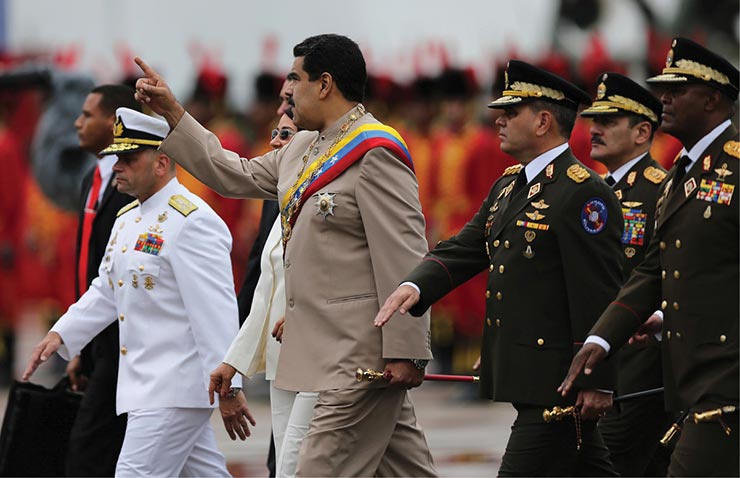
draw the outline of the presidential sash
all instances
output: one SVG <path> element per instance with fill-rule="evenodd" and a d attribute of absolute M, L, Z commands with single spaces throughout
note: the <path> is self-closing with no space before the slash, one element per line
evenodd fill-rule
<path fill-rule="evenodd" d="M 404 141 L 397 131 L 390 127 L 380 124 L 368 124 L 357 128 L 331 148 L 307 168 L 281 200 L 281 218 L 283 247 L 284 251 L 292 235 L 292 229 L 299 215 L 306 200 L 319 190 L 331 182 L 367 153 L 371 149 L 380 147 L 388 149 L 408 167 L 413 173 L 414 167 L 410 154 Z"/>

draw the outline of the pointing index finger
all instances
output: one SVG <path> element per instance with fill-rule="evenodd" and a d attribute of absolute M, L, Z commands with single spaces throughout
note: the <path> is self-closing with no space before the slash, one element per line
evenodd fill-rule
<path fill-rule="evenodd" d="M 138 56 L 134 58 L 135 62 L 140 68 L 146 76 L 152 79 L 158 79 L 159 77 L 158 73 L 139 57 Z"/>

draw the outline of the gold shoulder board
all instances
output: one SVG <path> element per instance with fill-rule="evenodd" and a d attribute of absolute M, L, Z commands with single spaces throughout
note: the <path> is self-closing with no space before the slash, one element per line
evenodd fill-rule
<path fill-rule="evenodd" d="M 731 156 L 740 159 L 740 142 L 736 141 L 727 141 L 724 146 L 724 151 Z"/>
<path fill-rule="evenodd" d="M 512 166 L 506 168 L 503 173 L 502 176 L 507 176 L 517 174 L 519 173 L 523 166 L 520 164 Z"/>
<path fill-rule="evenodd" d="M 666 173 L 660 169 L 656 168 L 651 165 L 644 170 L 643 174 L 646 179 L 655 184 L 659 184 L 665 179 Z"/>
<path fill-rule="evenodd" d="M 577 164 L 573 164 L 568 168 L 566 172 L 568 177 L 572 180 L 577 183 L 581 183 L 590 177 L 590 173 L 586 169 L 581 166 Z"/>
<path fill-rule="evenodd" d="M 117 213 L 117 217 L 119 217 L 124 214 L 130 210 L 135 208 L 139 206 L 140 203 L 139 203 L 138 199 L 137 199 L 126 205 L 120 209 Z"/>
<path fill-rule="evenodd" d="M 186 198 L 183 196 L 178 194 L 170 197 L 168 204 L 183 215 L 187 217 L 189 214 L 198 209 L 198 207 Z"/>

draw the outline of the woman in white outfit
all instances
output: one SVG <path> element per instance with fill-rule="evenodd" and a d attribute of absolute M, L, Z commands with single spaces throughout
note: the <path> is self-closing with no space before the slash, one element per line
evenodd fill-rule
<path fill-rule="evenodd" d="M 268 236 L 261 257 L 261 273 L 255 289 L 254 297 L 249 314 L 229 349 L 223 362 L 211 375 L 211 389 L 217 388 L 223 380 L 230 380 L 237 372 L 248 378 L 264 371 L 266 380 L 270 381 L 270 396 L 273 434 L 277 462 L 276 477 L 294 477 L 301 442 L 307 431 L 318 392 L 295 392 L 278 389 L 273 386 L 279 353 L 285 307 L 284 273 L 280 218 L 277 218 Z M 283 114 L 272 137 L 271 146 L 277 149 L 288 143 L 298 128 L 287 115 Z M 227 416 L 222 413 L 226 427 L 232 439 L 236 439 L 235 430 L 243 440 L 248 434 L 245 423 L 241 434 L 230 424 Z M 241 405 L 246 408 L 246 397 Z M 276 340 L 269 338 L 268 334 L 272 335 Z"/>

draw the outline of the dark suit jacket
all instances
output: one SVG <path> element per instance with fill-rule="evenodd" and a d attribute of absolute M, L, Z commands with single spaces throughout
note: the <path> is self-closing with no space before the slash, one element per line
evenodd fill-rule
<path fill-rule="evenodd" d="M 738 189 L 740 147 L 737 128 L 730 126 L 707 148 L 678 185 L 672 185 L 676 167 L 671 170 L 662 186 L 657 208 L 657 225 L 645 259 L 634 271 L 614 302 L 608 307 L 591 332 L 605 339 L 614 347 L 619 347 L 658 306 L 664 310 L 662 351 L 666 404 L 670 410 L 711 407 L 728 404 L 737 405 L 739 392 L 738 341 L 738 318 L 740 314 L 739 250 L 738 197 L 733 197 Z"/>
<path fill-rule="evenodd" d="M 113 184 L 113 176 L 107 185 L 93 223 L 89 247 L 86 280 L 88 286 L 98 275 L 98 269 L 103 258 L 112 227 L 118 211 L 124 206 L 135 199 L 130 196 L 118 192 Z M 94 366 L 96 360 L 109 360 L 118 362 L 118 323 L 113 323 L 102 332 L 83 350 L 81 357 L 84 371 L 89 374 Z M 82 189 L 76 245 L 76 263 L 79 263 L 81 247 L 82 226 L 84 218 L 84 208 L 92 184 L 93 170 L 83 178 Z M 75 286 L 77 298 L 81 296 L 85 291 L 79 291 L 78 269 L 75 267 Z"/>
<path fill-rule="evenodd" d="M 261 269 L 260 265 L 262 252 L 267 238 L 276 218 L 278 217 L 279 211 L 279 206 L 277 201 L 264 199 L 259 227 L 258 234 L 250 251 L 245 278 L 237 298 L 239 313 L 239 322 L 240 327 L 250 312 L 256 286 L 261 273 Z"/>
<path fill-rule="evenodd" d="M 613 187 L 622 205 L 624 220 L 624 231 L 622 237 L 622 266 L 626 278 L 631 272 L 644 258 L 646 250 L 654 231 L 656 206 L 660 185 L 665 178 L 665 170 L 648 154 L 639 161 Z M 655 388 L 663 386 L 660 342 L 652 336 L 646 344 L 625 345 L 618 353 L 617 394 L 622 395 Z"/>
<path fill-rule="evenodd" d="M 440 243 L 406 279 L 417 284 L 421 290 L 421 301 L 410 312 L 416 316 L 454 288 L 484 269 L 488 269 L 487 311 L 484 325 L 481 355 L 481 394 L 494 400 L 547 407 L 574 403 L 575 395 L 564 398 L 555 391 L 566 374 L 573 356 L 587 336 L 589 329 L 606 306 L 614 297 L 622 280 L 620 262 L 621 248 L 622 216 L 616 196 L 601 178 L 585 169 L 568 150 L 553 161 L 519 193 L 511 193 L 516 167 L 511 168 L 496 182 L 476 215 L 456 236 Z M 614 389 L 613 374 L 604 372 L 580 379 L 576 386 L 580 388 Z"/>

